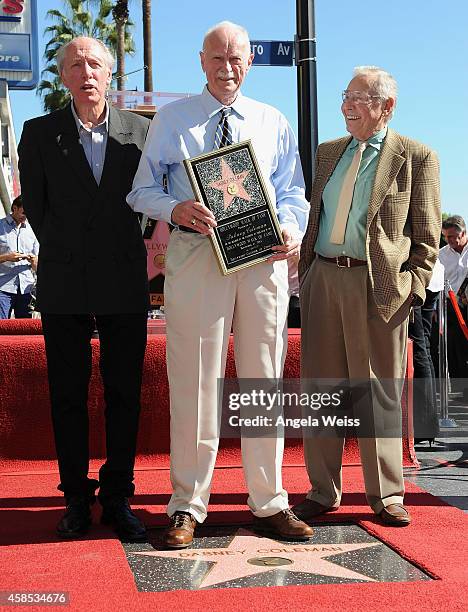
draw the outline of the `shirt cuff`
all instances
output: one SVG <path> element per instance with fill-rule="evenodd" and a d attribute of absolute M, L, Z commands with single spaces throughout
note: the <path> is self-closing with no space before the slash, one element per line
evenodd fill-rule
<path fill-rule="evenodd" d="M 159 207 L 159 210 L 152 212 L 152 214 L 146 215 L 152 218 L 158 220 L 164 221 L 173 226 L 177 227 L 177 225 L 173 223 L 172 218 L 172 213 L 175 207 L 179 202 L 176 200 L 171 200 L 170 202 L 164 203 L 164 205 Z M 142 214 L 147 214 L 146 212 Z"/>
<path fill-rule="evenodd" d="M 298 240 L 296 241 L 302 242 L 303 234 L 300 230 L 298 226 L 292 223 L 281 223 L 280 226 L 283 231 L 285 229 L 289 231 L 293 239 L 294 240 Z"/>

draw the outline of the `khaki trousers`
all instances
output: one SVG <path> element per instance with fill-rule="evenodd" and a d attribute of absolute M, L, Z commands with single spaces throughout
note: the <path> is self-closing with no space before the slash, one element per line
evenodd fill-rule
<path fill-rule="evenodd" d="M 373 379 L 396 382 L 393 394 L 369 397 L 372 419 L 391 417 L 401 424 L 401 383 L 405 377 L 407 333 L 409 307 L 407 302 L 387 324 L 378 314 L 369 284 L 367 267 L 341 268 L 316 257 L 301 284 L 302 349 L 301 372 L 302 379 Z M 358 438 L 368 503 L 376 514 L 391 503 L 403 503 L 404 490 L 401 437 L 379 437 Z M 306 465 L 312 488 L 306 497 L 328 507 L 339 507 L 342 493 L 342 458 L 344 437 L 303 437 Z"/>
<path fill-rule="evenodd" d="M 206 518 L 212 477 L 219 443 L 221 408 L 218 401 L 218 379 L 224 378 L 229 335 L 233 328 L 236 367 L 238 378 L 281 378 L 287 346 L 288 279 L 286 262 L 262 263 L 226 276 L 221 275 L 209 238 L 176 230 L 171 234 L 166 257 L 165 306 L 167 325 L 167 364 L 170 392 L 171 418 L 171 478 L 173 493 L 167 511 L 170 516 L 177 511 L 189 511 L 200 523 Z M 281 471 L 284 441 L 281 436 L 261 439 L 243 438 L 241 444 L 244 473 L 249 493 L 248 504 L 254 515 L 261 517 L 270 516 L 288 507 L 288 496 L 282 485 Z"/>

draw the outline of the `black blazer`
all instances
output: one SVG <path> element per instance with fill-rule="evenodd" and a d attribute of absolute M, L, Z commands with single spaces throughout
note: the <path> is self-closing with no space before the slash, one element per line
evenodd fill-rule
<path fill-rule="evenodd" d="M 70 105 L 65 109 L 25 122 L 18 149 L 20 177 L 24 209 L 40 244 L 37 290 L 37 310 L 47 313 L 80 314 L 84 313 L 103 314 L 135 313 L 145 311 L 149 306 L 146 266 L 146 252 L 137 215 L 130 208 L 126 202 L 141 155 L 149 125 L 148 119 L 110 106 L 109 117 L 109 130 L 102 178 L 98 187 L 86 158 Z"/>

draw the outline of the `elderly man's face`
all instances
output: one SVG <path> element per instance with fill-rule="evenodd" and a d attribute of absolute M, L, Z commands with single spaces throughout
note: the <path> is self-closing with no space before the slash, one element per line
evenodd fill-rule
<path fill-rule="evenodd" d="M 442 233 L 447 244 L 453 249 L 457 251 L 461 252 L 468 241 L 468 239 L 465 231 L 461 231 L 455 227 L 451 227 L 446 229 L 442 229 Z"/>
<path fill-rule="evenodd" d="M 253 57 L 245 40 L 238 32 L 227 29 L 214 31 L 205 42 L 204 50 L 200 54 L 202 68 L 206 75 L 209 92 L 223 104 L 227 105 L 233 102 L 242 83 L 251 65 Z"/>
<path fill-rule="evenodd" d="M 391 112 L 394 108 L 395 102 L 392 98 L 385 100 L 377 98 L 370 98 L 376 94 L 372 87 L 372 83 L 369 77 L 359 76 L 352 79 L 347 88 L 350 93 L 349 99 L 343 101 L 341 108 L 346 124 L 347 129 L 358 141 L 365 141 L 373 135 L 383 129 L 387 123 Z M 360 92 L 361 96 L 353 96 L 352 92 Z"/>
<path fill-rule="evenodd" d="M 61 76 L 63 83 L 69 90 L 76 104 L 90 106 L 96 106 L 104 101 L 106 90 L 111 80 L 111 69 L 107 63 L 102 48 L 92 39 L 83 38 L 74 42 L 67 48 Z"/>

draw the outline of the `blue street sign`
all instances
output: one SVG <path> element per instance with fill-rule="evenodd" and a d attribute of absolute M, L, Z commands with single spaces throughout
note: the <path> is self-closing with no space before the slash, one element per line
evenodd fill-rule
<path fill-rule="evenodd" d="M 251 40 L 251 49 L 254 55 L 253 65 L 278 66 L 293 66 L 294 60 L 294 41 Z"/>
<path fill-rule="evenodd" d="M 30 38 L 30 34 L 12 34 L 0 33 L 0 70 L 23 71 L 31 71 L 31 61 Z"/>

